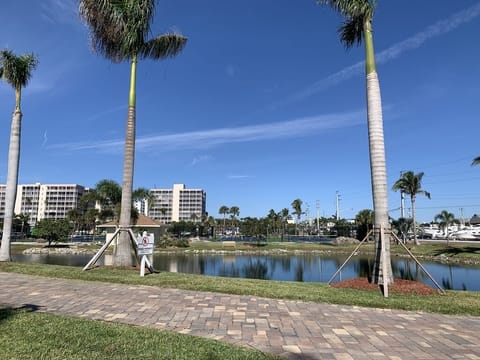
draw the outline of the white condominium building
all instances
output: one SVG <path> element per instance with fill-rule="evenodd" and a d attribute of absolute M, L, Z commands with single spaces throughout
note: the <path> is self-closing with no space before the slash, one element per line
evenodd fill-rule
<path fill-rule="evenodd" d="M 206 212 L 206 194 L 204 190 L 200 189 L 187 189 L 184 184 L 174 184 L 172 189 L 151 189 L 150 192 L 153 197 L 153 203 L 146 206 L 147 214 L 151 218 L 164 223 L 168 223 L 182 221 L 192 221 L 197 222 L 201 221 L 202 217 Z"/>
<path fill-rule="evenodd" d="M 89 190 L 81 185 L 73 184 L 43 184 L 37 183 L 35 184 L 18 185 L 14 211 L 15 214 L 24 214 L 29 216 L 29 222 L 30 226 L 35 226 L 36 222 L 42 219 L 49 218 L 57 219 L 66 218 L 68 211 L 77 208 L 81 196 Z M 4 219 L 5 209 L 5 195 L 6 185 L 0 185 L 0 218 Z"/>

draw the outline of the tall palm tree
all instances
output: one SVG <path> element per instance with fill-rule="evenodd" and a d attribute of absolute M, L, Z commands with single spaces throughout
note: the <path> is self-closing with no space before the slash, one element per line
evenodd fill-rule
<path fill-rule="evenodd" d="M 410 196 L 412 211 L 412 221 L 413 225 L 414 241 L 416 245 L 419 245 L 416 232 L 415 211 L 415 207 L 416 195 L 420 194 L 425 196 L 430 200 L 430 193 L 426 191 L 421 188 L 421 183 L 424 173 L 422 172 L 415 174 L 411 171 L 407 171 L 402 173 L 401 177 L 393 184 L 392 190 L 397 191 L 399 190 L 406 194 Z"/>
<path fill-rule="evenodd" d="M 93 46 L 100 54 L 115 62 L 130 61 L 130 84 L 123 171 L 121 210 L 119 225 L 121 229 L 130 227 L 134 167 L 136 106 L 136 78 L 137 60 L 150 58 L 156 60 L 175 56 L 181 52 L 187 41 L 184 36 L 177 34 L 168 34 L 160 35 L 152 39 L 146 39 L 150 34 L 150 28 L 155 8 L 155 0 L 80 0 L 80 14 L 90 29 Z M 126 266 L 133 265 L 131 254 L 131 246 L 128 233 L 122 230 L 113 259 L 114 266 Z"/>
<path fill-rule="evenodd" d="M 442 210 L 439 214 L 435 215 L 434 220 L 440 223 L 439 224 L 439 225 L 444 231 L 445 236 L 447 240 L 447 246 L 449 242 L 448 231 L 449 226 L 457 222 L 453 213 L 451 213 L 446 210 Z"/>
<path fill-rule="evenodd" d="M 225 235 L 226 225 L 226 216 L 230 211 L 230 210 L 227 206 L 223 205 L 219 208 L 219 214 L 223 215 L 223 232 Z"/>
<path fill-rule="evenodd" d="M 283 241 L 284 236 L 286 231 L 286 226 L 288 222 L 289 213 L 289 209 L 287 208 L 283 208 L 280 212 L 281 219 L 282 223 L 282 233 L 281 240 Z"/>
<path fill-rule="evenodd" d="M 471 165 L 473 166 L 478 165 L 480 164 L 480 156 L 475 158 L 474 158 Z"/>
<path fill-rule="evenodd" d="M 366 77 L 368 132 L 372 189 L 375 224 L 375 228 L 389 227 L 388 206 L 388 197 L 385 152 L 381 97 L 379 81 L 376 66 L 373 42 L 372 23 L 377 1 L 373 0 L 317 0 L 321 4 L 329 6 L 342 15 L 345 19 L 344 23 L 339 27 L 340 40 L 347 49 L 355 44 L 360 45 L 363 40 L 365 47 L 365 55 Z M 390 239 L 388 235 L 382 243 L 378 231 L 375 235 L 376 247 L 375 263 L 373 271 L 372 282 L 378 284 L 393 283 L 390 255 Z M 386 256 L 380 256 L 384 250 Z M 382 274 L 385 267 L 387 274 Z M 383 258 L 387 262 L 383 266 Z"/>
<path fill-rule="evenodd" d="M 232 226 L 234 226 L 236 218 L 240 213 L 240 211 L 239 207 L 235 206 L 231 206 L 229 210 L 230 216 L 231 214 L 232 222 Z"/>
<path fill-rule="evenodd" d="M 291 204 L 292 207 L 294 211 L 292 212 L 297 216 L 297 220 L 295 224 L 295 231 L 298 236 L 298 224 L 300 221 L 302 213 L 303 214 L 302 210 L 302 206 L 303 202 L 301 199 L 297 198 Z"/>
<path fill-rule="evenodd" d="M 12 86 L 15 92 L 15 107 L 12 118 L 9 148 L 6 190 L 5 199 L 5 213 L 4 217 L 2 241 L 0 249 L 0 261 L 11 261 L 10 246 L 10 240 L 14 215 L 14 211 L 18 180 L 18 172 L 20 157 L 21 123 L 22 118 L 21 105 L 21 96 L 22 88 L 27 85 L 32 75 L 32 72 L 38 64 L 37 58 L 32 54 L 27 54 L 16 56 L 13 52 L 4 49 L 0 53 L 0 64 L 3 79 Z"/>

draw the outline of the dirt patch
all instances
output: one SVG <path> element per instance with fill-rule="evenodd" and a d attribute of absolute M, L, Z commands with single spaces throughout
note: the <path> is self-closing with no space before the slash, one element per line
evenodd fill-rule
<path fill-rule="evenodd" d="M 417 281 L 394 279 L 394 283 L 388 286 L 388 290 L 392 293 L 397 293 L 407 295 L 430 295 L 439 294 L 439 291 L 429 286 Z M 330 286 L 337 288 L 348 288 L 360 290 L 366 290 L 379 291 L 379 286 L 374 284 L 370 284 L 367 278 L 355 278 L 351 279 L 342 281 L 333 284 Z"/>

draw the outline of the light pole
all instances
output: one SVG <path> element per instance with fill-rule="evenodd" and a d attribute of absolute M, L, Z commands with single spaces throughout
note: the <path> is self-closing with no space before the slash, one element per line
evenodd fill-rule
<path fill-rule="evenodd" d="M 336 191 L 336 220 L 339 221 L 340 219 L 339 206 L 340 196 L 339 191 Z"/>

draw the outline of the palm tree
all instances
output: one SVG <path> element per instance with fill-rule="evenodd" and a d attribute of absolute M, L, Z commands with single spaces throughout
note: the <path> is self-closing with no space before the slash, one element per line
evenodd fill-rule
<path fill-rule="evenodd" d="M 230 216 L 231 214 L 232 222 L 232 226 L 234 226 L 235 221 L 235 217 L 239 215 L 240 214 L 240 210 L 239 207 L 235 206 L 231 206 L 229 210 Z"/>
<path fill-rule="evenodd" d="M 473 166 L 478 165 L 480 164 L 480 156 L 475 158 L 474 158 L 471 165 Z"/>
<path fill-rule="evenodd" d="M 1 74 L 3 79 L 14 88 L 15 94 L 15 108 L 12 118 L 8 159 L 7 181 L 6 185 L 5 202 L 5 210 L 2 239 L 0 250 L 0 261 L 11 261 L 10 246 L 10 240 L 14 215 L 14 211 L 18 180 L 18 172 L 20 157 L 21 123 L 22 118 L 21 105 L 21 89 L 27 85 L 32 75 L 32 72 L 38 64 L 37 58 L 32 54 L 26 54 L 17 56 L 7 49 L 0 52 L 0 60 Z"/>
<path fill-rule="evenodd" d="M 277 223 L 279 219 L 280 215 L 274 209 L 270 209 L 268 214 L 267 217 L 272 228 L 272 233 L 275 234 L 277 229 Z M 268 230 L 268 225 L 267 228 Z"/>
<path fill-rule="evenodd" d="M 298 236 L 298 224 L 300 221 L 301 215 L 303 214 L 302 211 L 302 205 L 303 203 L 301 199 L 297 198 L 291 204 L 292 207 L 294 211 L 293 212 L 297 217 L 297 221 L 295 224 L 295 231 Z"/>
<path fill-rule="evenodd" d="M 340 40 L 347 49 L 355 44 L 360 45 L 363 39 L 365 47 L 366 83 L 367 97 L 367 111 L 371 177 L 375 225 L 376 229 L 389 226 L 387 181 L 383 124 L 380 86 L 376 69 L 372 29 L 372 21 L 376 6 L 376 0 L 318 0 L 319 4 L 328 5 L 343 16 L 345 20 L 339 29 Z M 380 235 L 377 231 L 375 235 L 376 247 L 375 263 L 373 271 L 372 282 L 376 284 L 388 284 L 393 283 L 390 255 L 390 237 L 386 236 L 385 241 L 381 242 Z M 387 274 L 382 274 L 385 267 Z M 384 267 L 383 258 L 387 262 Z M 381 256 L 383 250 L 385 256 Z"/>
<path fill-rule="evenodd" d="M 226 218 L 226 213 L 227 215 L 230 211 L 230 210 L 227 206 L 223 205 L 219 208 L 219 214 L 223 215 L 223 233 L 225 233 L 226 225 L 225 220 L 226 222 L 225 216 Z"/>
<path fill-rule="evenodd" d="M 155 199 L 155 196 L 148 189 L 141 187 L 136 189 L 132 192 L 132 197 L 133 201 L 143 202 L 145 206 L 146 203 L 146 213 L 148 217 L 149 210 L 152 206 Z"/>
<path fill-rule="evenodd" d="M 282 233 L 281 240 L 283 241 L 284 236 L 286 231 L 286 226 L 288 221 L 289 213 L 289 209 L 287 208 L 283 208 L 280 212 L 280 214 L 282 222 Z"/>
<path fill-rule="evenodd" d="M 362 240 L 364 239 L 372 227 L 374 222 L 374 213 L 372 210 L 368 209 L 364 209 L 360 211 L 359 211 L 356 216 L 355 218 L 355 222 L 357 226 L 357 239 Z"/>
<path fill-rule="evenodd" d="M 416 232 L 415 211 L 415 207 L 416 195 L 421 194 L 425 196 L 430 200 L 430 193 L 426 191 L 421 188 L 421 183 L 424 173 L 422 172 L 415 174 L 411 171 L 407 171 L 402 173 L 401 177 L 393 184 L 392 190 L 397 191 L 399 190 L 406 194 L 410 196 L 412 211 L 412 221 L 413 225 L 414 241 L 416 245 L 419 245 Z"/>
<path fill-rule="evenodd" d="M 123 172 L 121 210 L 119 227 L 125 229 L 130 227 L 133 184 L 135 144 L 136 78 L 137 60 L 149 58 L 155 60 L 176 56 L 183 48 L 188 40 L 184 36 L 177 34 L 164 34 L 149 40 L 147 38 L 153 18 L 155 6 L 155 0 L 80 0 L 80 14 L 90 29 L 94 49 L 107 58 L 115 62 L 130 61 L 131 66 L 130 75 L 129 101 L 126 132 Z M 122 230 L 113 259 L 114 266 L 126 266 L 133 265 L 131 254 L 131 246 L 128 233 Z"/>
<path fill-rule="evenodd" d="M 446 210 L 442 210 L 439 214 L 435 215 L 434 220 L 439 223 L 440 229 L 441 227 L 444 231 L 445 236 L 447 240 L 447 246 L 449 242 L 448 233 L 448 229 L 450 225 L 457 222 L 453 213 L 451 213 Z"/>

